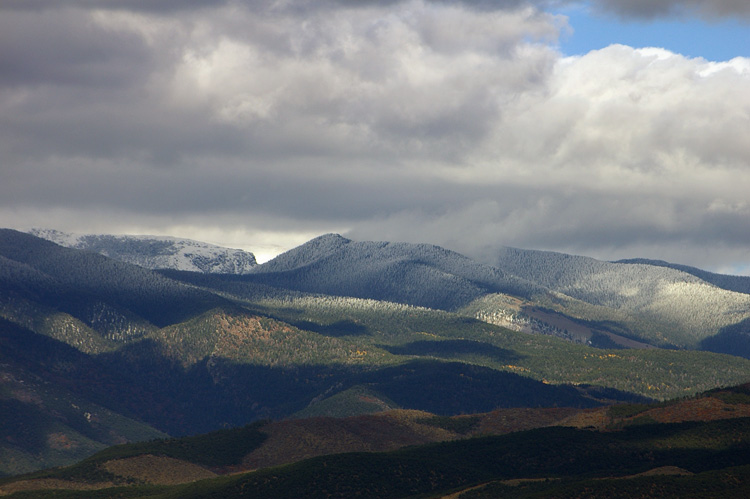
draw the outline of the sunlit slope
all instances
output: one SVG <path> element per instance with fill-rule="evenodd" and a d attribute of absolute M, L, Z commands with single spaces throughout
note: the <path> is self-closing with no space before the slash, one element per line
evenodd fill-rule
<path fill-rule="evenodd" d="M 554 383 L 588 384 L 609 387 L 660 399 L 691 394 L 718 386 L 746 382 L 750 377 L 750 361 L 732 356 L 696 351 L 654 350 L 607 350 L 595 349 L 548 336 L 519 333 L 454 313 L 372 300 L 317 296 L 260 300 L 255 306 L 262 306 L 263 313 L 305 329 L 355 345 L 362 355 L 355 361 L 361 365 L 391 364 L 410 359 L 436 359 L 469 363 L 519 374 L 533 379 Z"/>
<path fill-rule="evenodd" d="M 639 264 L 670 268 L 691 274 L 720 288 L 741 293 L 750 294 L 750 276 L 728 275 L 711 272 L 690 266 L 666 262 L 661 260 L 656 260 L 641 258 L 620 260 L 614 263 Z"/>
<path fill-rule="evenodd" d="M 698 347 L 702 340 L 720 333 L 722 329 L 741 322 L 750 316 L 750 295 L 721 288 L 679 269 L 643 264 L 609 263 L 589 258 L 550 252 L 503 248 L 498 253 L 495 264 L 502 269 L 561 294 L 557 298 L 547 299 L 546 305 L 556 307 L 576 317 L 596 321 L 616 321 L 627 327 L 630 334 L 658 345 L 672 345 L 680 347 Z"/>

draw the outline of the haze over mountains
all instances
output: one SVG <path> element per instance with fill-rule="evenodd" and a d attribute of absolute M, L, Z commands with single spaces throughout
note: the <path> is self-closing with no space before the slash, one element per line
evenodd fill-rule
<path fill-rule="evenodd" d="M 266 263 L 249 265 L 251 253 L 239 256 L 247 265 L 221 267 L 202 252 L 203 271 L 168 266 L 157 271 L 116 259 L 115 254 L 151 266 L 160 252 L 185 255 L 202 245 L 174 240 L 156 243 L 111 236 L 90 236 L 89 250 L 67 248 L 33 235 L 0 229 L 0 410 L 10 415 L 35 438 L 1 441 L 0 452 L 14 466 L 0 471 L 8 474 L 69 462 L 114 441 L 137 440 L 160 434 L 185 435 L 242 425 L 263 418 L 364 414 L 387 409 L 414 409 L 444 416 L 489 411 L 499 407 L 594 407 L 615 401 L 665 399 L 750 380 L 747 333 L 750 295 L 716 286 L 682 270 L 641 263 L 611 263 L 560 254 L 505 248 L 499 249 L 497 265 L 487 265 L 433 245 L 353 241 L 334 234 L 323 235 Z M 210 250 L 226 263 L 224 249 Z M 620 348 L 602 351 L 591 345 Z M 112 256 L 94 253 L 96 247 Z"/>

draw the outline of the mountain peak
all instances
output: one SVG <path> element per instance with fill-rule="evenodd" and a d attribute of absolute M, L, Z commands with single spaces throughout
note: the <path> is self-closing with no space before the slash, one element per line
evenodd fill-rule
<path fill-rule="evenodd" d="M 282 272 L 296 269 L 326 257 L 353 242 L 339 234 L 329 233 L 317 237 L 297 247 L 283 253 L 266 263 L 257 267 L 256 271 L 265 272 Z"/>
<path fill-rule="evenodd" d="M 347 244 L 352 242 L 352 240 L 346 238 L 336 233 L 327 233 L 312 239 L 303 245 L 310 245 L 333 246 L 337 247 L 342 245 Z"/>

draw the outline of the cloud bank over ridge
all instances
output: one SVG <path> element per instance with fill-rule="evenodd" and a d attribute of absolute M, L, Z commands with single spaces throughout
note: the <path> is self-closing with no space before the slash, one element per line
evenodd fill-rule
<path fill-rule="evenodd" d="M 571 29 L 565 17 L 542 10 L 552 2 L 532 4 L 514 1 L 271 2 L 201 2 L 79 1 L 60 4 L 42 1 L 4 3 L 0 26 L 0 226 L 50 225 L 61 230 L 166 233 L 253 248 L 253 236 L 298 243 L 321 232 L 342 231 L 356 238 L 431 242 L 476 255 L 498 244 L 576 252 L 606 258 L 646 256 L 717 269 L 750 261 L 750 208 L 746 193 L 750 180 L 750 60 L 710 61 L 689 58 L 661 49 L 614 45 L 577 57 L 566 57 L 555 48 L 559 35 Z M 617 2 L 600 1 L 600 8 L 629 16 L 678 15 L 676 2 Z M 679 2 L 697 15 L 747 16 L 745 2 Z"/>

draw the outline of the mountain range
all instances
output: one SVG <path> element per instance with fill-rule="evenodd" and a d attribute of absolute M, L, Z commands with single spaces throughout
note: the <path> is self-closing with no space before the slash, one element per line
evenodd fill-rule
<path fill-rule="evenodd" d="M 485 265 L 453 252 L 432 245 L 376 242 L 355 242 L 331 233 L 315 239 L 253 269 L 244 281 L 300 291 L 389 301 L 450 311 L 472 308 L 478 317 L 507 310 L 487 298 L 502 295 L 522 300 L 525 304 L 510 311 L 541 321 L 542 314 L 532 312 L 534 308 L 542 307 L 584 323 L 594 332 L 603 333 L 616 340 L 626 338 L 654 346 L 672 348 L 704 348 L 708 350 L 737 353 L 737 344 L 723 346 L 718 335 L 732 331 L 734 343 L 746 343 L 742 338 L 750 313 L 750 294 L 715 284 L 722 281 L 717 274 L 709 281 L 683 269 L 644 263 L 614 263 L 565 254 L 503 247 L 498 249 L 495 265 Z M 750 277 L 735 277 L 731 281 L 738 290 L 750 285 Z"/>
<path fill-rule="evenodd" d="M 71 462 L 115 442 L 147 440 L 161 435 L 184 436 L 271 419 L 365 415 L 386 410 L 419 410 L 442 417 L 491 411 L 498 408 L 559 407 L 594 408 L 617 402 L 646 402 L 684 396 L 750 380 L 750 362 L 746 353 L 750 296 L 740 291 L 741 276 L 727 289 L 686 270 L 642 262 L 608 262 L 554 253 L 498 247 L 496 264 L 488 265 L 434 245 L 355 241 L 331 234 L 318 237 L 267 262 L 221 272 L 170 267 L 148 268 L 115 257 L 142 247 L 115 236 L 95 236 L 109 245 L 108 257 L 96 250 L 65 247 L 34 235 L 0 229 L 0 410 L 16 421 L 0 443 L 2 473 L 13 474 Z M 142 261 L 155 252 L 147 244 Z"/>

